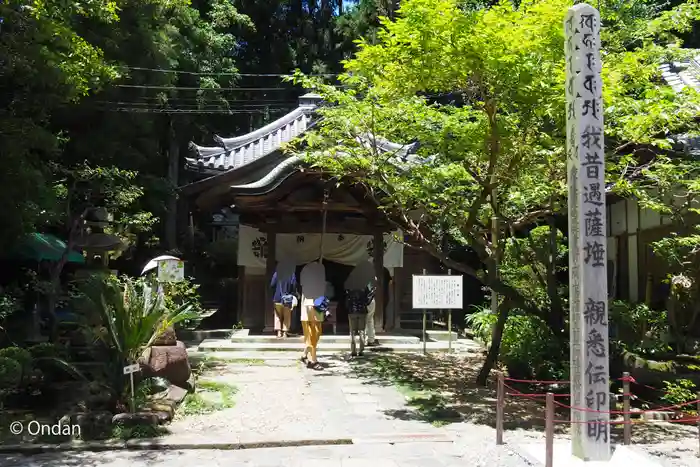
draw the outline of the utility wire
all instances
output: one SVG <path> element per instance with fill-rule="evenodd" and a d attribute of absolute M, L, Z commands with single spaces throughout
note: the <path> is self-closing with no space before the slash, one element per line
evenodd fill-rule
<path fill-rule="evenodd" d="M 230 114 L 248 114 L 265 113 L 278 111 L 282 111 L 284 109 L 271 110 L 267 111 L 263 109 L 237 110 L 212 110 L 190 109 L 158 109 L 139 107 L 132 108 L 128 107 L 117 107 L 113 108 L 102 108 L 98 110 L 110 112 L 150 113 L 173 114 Z"/>
<path fill-rule="evenodd" d="M 276 74 L 254 73 L 244 73 L 222 72 L 194 72 L 181 70 L 177 70 L 154 68 L 141 67 L 123 66 L 119 66 L 119 68 L 131 70 L 167 73 L 172 73 L 199 76 L 231 76 L 238 77 L 236 76 L 245 77 L 288 77 L 293 75 L 291 74 Z M 305 76 L 322 77 L 335 77 L 340 75 L 338 74 L 310 74 Z"/>
<path fill-rule="evenodd" d="M 158 103 L 148 102 L 137 102 L 115 101 L 99 101 L 98 104 L 104 105 L 127 106 L 156 106 Z M 282 105 L 260 104 L 237 104 L 230 107 L 241 108 L 269 108 L 267 109 L 277 108 L 284 109 L 297 107 L 292 103 L 286 106 Z M 207 107 L 221 107 L 226 104 L 222 102 L 218 104 L 200 104 L 202 105 L 194 104 L 174 104 L 178 107 L 192 107 L 196 108 Z"/>
<path fill-rule="evenodd" d="M 255 103 L 258 104 L 278 104 L 282 105 L 286 104 L 293 105 L 298 105 L 298 100 L 282 99 L 228 99 L 221 97 L 181 97 L 175 96 L 171 97 L 165 95 L 161 97 L 157 96 L 128 96 L 134 99 L 149 101 L 165 102 L 178 101 L 183 101 L 206 102 L 206 101 L 222 103 L 237 104 Z"/>
<path fill-rule="evenodd" d="M 144 89 L 176 90 L 205 91 L 293 91 L 294 89 L 279 87 L 268 87 L 254 88 L 232 87 L 210 88 L 175 86 L 140 85 L 119 84 L 115 87 L 125 88 Z"/>

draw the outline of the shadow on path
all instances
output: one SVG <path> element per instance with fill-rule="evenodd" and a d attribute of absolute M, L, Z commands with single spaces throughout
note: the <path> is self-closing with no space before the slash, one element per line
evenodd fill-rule
<path fill-rule="evenodd" d="M 483 355 L 452 355 L 441 353 L 424 355 L 416 354 L 377 354 L 371 353 L 363 357 L 349 360 L 353 374 L 365 384 L 384 386 L 395 386 L 406 396 L 408 409 L 383 411 L 387 416 L 402 420 L 421 420 L 440 426 L 464 422 L 496 428 L 496 384 L 493 374 L 485 388 L 474 383 L 483 362 Z M 506 397 L 504 416 L 504 426 L 506 430 L 522 429 L 544 431 L 545 415 L 544 399 L 539 400 L 523 397 Z M 664 424 L 640 423 L 632 425 L 633 444 L 651 444 L 697 436 L 697 429 L 691 426 Z M 523 385 L 511 385 L 518 391 L 524 393 L 544 393 L 545 389 Z M 613 425 L 611 435 L 614 442 L 622 441 L 623 425 Z M 555 416 L 556 420 L 570 420 L 570 410 L 558 406 Z M 570 423 L 555 424 L 555 431 L 560 434 L 568 434 Z M 346 356 L 335 356 L 330 359 L 348 360 Z"/>

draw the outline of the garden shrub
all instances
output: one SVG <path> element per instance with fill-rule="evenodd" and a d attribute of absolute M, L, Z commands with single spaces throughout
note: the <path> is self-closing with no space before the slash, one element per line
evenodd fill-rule
<path fill-rule="evenodd" d="M 565 344 L 555 337 L 545 322 L 538 317 L 528 315 L 517 310 L 512 310 L 504 329 L 499 356 L 500 361 L 507 366 L 510 375 L 514 377 L 557 379 L 565 379 L 569 376 L 566 372 L 566 363 L 568 363 L 568 354 Z M 482 308 L 467 317 L 467 324 L 479 339 L 490 345 L 492 327 L 496 321 L 496 316 L 487 308 Z"/>
<path fill-rule="evenodd" d="M 0 357 L 0 394 L 4 392 L 6 393 L 15 390 L 20 387 L 22 376 L 22 365 L 15 360 L 7 357 Z"/>
<path fill-rule="evenodd" d="M 669 405 L 679 405 L 694 401 L 697 397 L 697 390 L 696 386 L 692 381 L 685 379 L 680 379 L 674 382 L 668 381 L 664 381 L 664 393 L 660 398 Z M 688 406 L 678 409 L 685 411 L 694 410 L 697 408 L 693 406 Z"/>
<path fill-rule="evenodd" d="M 632 352 L 650 355 L 665 353 L 671 349 L 668 342 L 668 327 L 667 312 L 654 310 L 642 303 L 632 304 L 624 301 L 618 300 L 611 303 L 609 315 L 610 324 L 614 334 L 614 339 L 620 343 L 622 347 Z"/>
<path fill-rule="evenodd" d="M 4 358 L 16 361 L 20 366 L 20 380 L 30 374 L 32 366 L 32 357 L 29 351 L 18 347 L 8 347 L 6 348 L 0 349 L 0 358 Z"/>

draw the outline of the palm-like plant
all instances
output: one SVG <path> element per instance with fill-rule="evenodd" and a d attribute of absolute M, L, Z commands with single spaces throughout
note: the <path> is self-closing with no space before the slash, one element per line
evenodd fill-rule
<path fill-rule="evenodd" d="M 148 347 L 165 331 L 181 321 L 197 318 L 197 314 L 189 303 L 171 308 L 167 307 L 161 294 L 151 288 L 144 280 L 135 280 L 127 277 L 117 278 L 113 276 L 107 278 L 96 276 L 87 281 L 84 294 L 89 303 L 101 316 L 102 326 L 96 333 L 96 340 L 102 342 L 107 353 L 108 364 L 107 368 L 109 383 L 118 395 L 123 393 L 126 381 L 122 373 L 123 366 L 136 362 L 143 352 Z"/>

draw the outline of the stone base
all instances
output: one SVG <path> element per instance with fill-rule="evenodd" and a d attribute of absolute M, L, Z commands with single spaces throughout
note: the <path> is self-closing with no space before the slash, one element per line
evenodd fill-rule
<path fill-rule="evenodd" d="M 613 454 L 611 460 L 607 462 L 586 462 L 581 459 L 572 456 L 571 442 L 554 442 L 554 443 L 553 467 L 624 467 L 660 467 L 660 464 L 654 462 L 644 455 L 637 452 L 627 446 L 612 446 Z M 518 446 L 517 451 L 529 460 L 536 464 L 545 465 L 545 444 L 543 440 L 543 443 L 522 445 Z"/>

